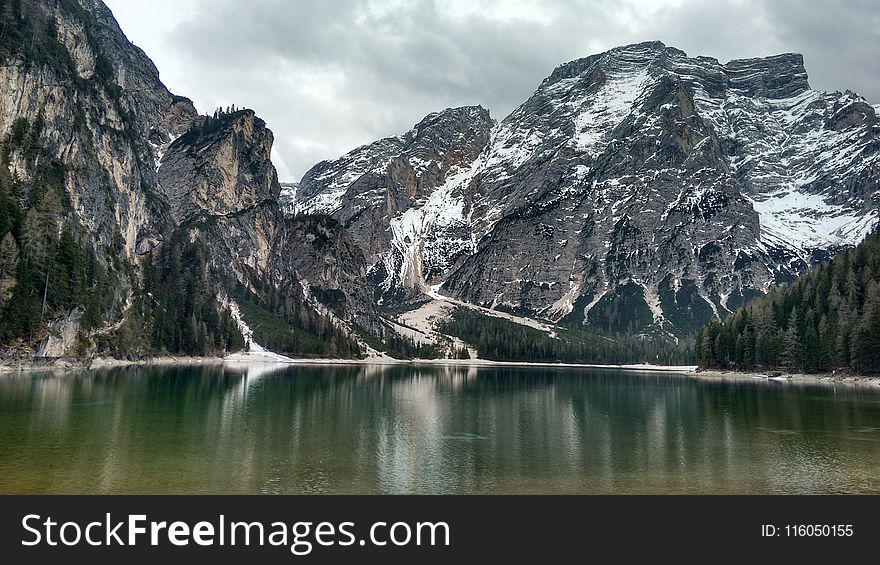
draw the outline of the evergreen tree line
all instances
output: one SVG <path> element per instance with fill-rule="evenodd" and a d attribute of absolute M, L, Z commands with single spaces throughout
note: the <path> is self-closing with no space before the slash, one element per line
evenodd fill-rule
<path fill-rule="evenodd" d="M 243 109 L 237 108 L 234 104 L 225 108 L 216 108 L 212 115 L 206 115 L 195 121 L 185 135 L 193 136 L 200 139 L 213 133 L 225 127 L 229 121 L 229 118 L 234 116 L 238 113 L 243 111 Z"/>
<path fill-rule="evenodd" d="M 209 264 L 209 251 L 201 241 L 190 242 L 186 229 L 178 229 L 162 246 L 155 259 L 148 262 L 145 268 L 144 285 L 150 304 L 147 310 L 152 313 L 151 335 L 150 340 L 154 349 L 159 352 L 201 356 L 241 350 L 244 346 L 244 339 L 228 308 L 220 309 L 217 299 L 217 291 L 220 281 Z"/>
<path fill-rule="evenodd" d="M 442 323 L 438 329 L 443 333 L 458 337 L 476 348 L 480 358 L 502 361 L 519 361 L 616 364 L 630 363 L 683 364 L 694 362 L 694 353 L 690 341 L 684 341 L 678 344 L 663 338 L 651 338 L 640 336 L 627 336 L 603 337 L 572 328 L 560 328 L 555 338 L 547 333 L 500 318 L 483 315 L 464 308 L 455 310 L 450 320 Z"/>
<path fill-rule="evenodd" d="M 362 348 L 357 340 L 338 327 L 330 318 L 317 312 L 305 302 L 299 283 L 289 281 L 282 287 L 267 281 L 259 281 L 252 290 L 246 289 L 240 282 L 229 286 L 233 288 L 231 295 L 239 305 L 243 317 L 253 332 L 253 339 L 262 346 L 277 353 L 292 357 L 319 358 L 359 358 L 363 356 Z"/>
<path fill-rule="evenodd" d="M 767 296 L 751 302 L 722 322 L 714 321 L 700 331 L 695 340 L 701 367 L 746 370 L 770 368 L 809 373 L 845 370 L 865 374 L 880 374 L 880 235 L 875 232 L 859 245 L 814 268 L 789 286 L 772 290 Z"/>

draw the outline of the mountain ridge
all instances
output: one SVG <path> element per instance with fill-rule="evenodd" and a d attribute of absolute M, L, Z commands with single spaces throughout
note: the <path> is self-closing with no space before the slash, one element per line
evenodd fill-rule
<path fill-rule="evenodd" d="M 270 157 L 275 135 L 252 110 L 231 108 L 200 117 L 189 99 L 169 93 L 147 55 L 127 40 L 106 5 L 88 0 L 37 1 L 4 5 L 2 15 L 16 21 L 0 35 L 0 121 L 3 166 L 0 170 L 0 342 L 12 355 L 137 357 L 155 353 L 217 354 L 256 344 L 290 356 L 481 355 L 455 335 L 474 335 L 496 354 L 533 336 L 546 358 L 622 359 L 631 348 L 643 356 L 656 353 L 655 340 L 672 342 L 854 241 L 876 223 L 878 127 L 876 109 L 854 94 L 810 91 L 802 57 L 791 54 L 721 63 L 654 42 L 625 46 L 557 66 L 527 101 L 498 122 L 480 105 L 431 112 L 406 132 L 361 146 L 339 159 L 320 162 L 297 183 L 280 183 Z M 492 339 L 479 334 L 480 320 L 491 320 Z M 664 359 L 682 354 L 669 348 Z"/>
<path fill-rule="evenodd" d="M 473 304 L 559 320 L 577 317 L 605 332 L 621 329 L 589 317 L 593 307 L 630 311 L 645 320 L 640 329 L 687 333 L 776 284 L 793 278 L 814 262 L 858 241 L 877 221 L 877 116 L 873 107 L 853 93 L 824 93 L 810 89 L 802 55 L 785 54 L 720 63 L 709 57 L 689 58 L 684 52 L 656 41 L 620 47 L 558 66 L 529 99 L 488 130 L 489 139 L 479 155 L 444 190 L 445 216 L 418 205 L 404 211 L 384 210 L 385 222 L 372 229 L 401 234 L 373 265 L 374 277 L 389 297 L 418 297 L 429 285 L 443 282 L 445 292 Z M 298 207 L 336 215 L 335 205 L 323 206 L 313 195 L 297 192 Z M 359 179 L 361 171 L 346 155 L 334 162 L 339 179 Z M 370 213 L 370 205 L 356 206 L 349 198 L 349 217 Z M 407 262 L 403 250 L 443 248 L 441 255 L 414 252 Z M 339 182 L 336 194 L 348 197 L 355 183 Z M 714 228 L 719 216 L 725 227 L 744 233 L 725 234 Z M 834 156 L 833 147 L 850 148 L 841 156 Z M 399 276 L 417 269 L 422 276 Z"/>

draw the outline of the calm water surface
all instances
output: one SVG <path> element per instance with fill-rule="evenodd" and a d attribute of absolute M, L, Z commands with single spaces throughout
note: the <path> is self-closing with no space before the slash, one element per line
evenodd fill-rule
<path fill-rule="evenodd" d="M 801 493 L 880 492 L 880 393 L 855 387 L 746 381 L 709 382 L 680 376 L 603 370 L 513 368 L 312 366 L 254 370 L 226 368 L 134 368 L 60 375 L 38 374 L 0 376 L 0 493 Z"/>

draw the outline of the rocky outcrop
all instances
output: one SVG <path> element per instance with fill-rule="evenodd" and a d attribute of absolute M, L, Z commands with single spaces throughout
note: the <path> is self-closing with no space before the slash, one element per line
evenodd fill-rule
<path fill-rule="evenodd" d="M 356 240 L 368 253 L 378 279 L 418 289 L 442 282 L 445 294 L 482 306 L 583 323 L 603 331 L 687 333 L 778 283 L 792 279 L 816 260 L 858 242 L 877 223 L 880 132 L 876 110 L 855 94 L 811 90 L 801 55 L 789 54 L 723 63 L 707 57 L 693 57 L 656 41 L 622 47 L 557 67 L 527 101 L 492 129 L 481 151 L 409 207 L 386 205 L 388 191 L 370 183 L 378 168 L 386 176 L 401 145 L 392 138 L 358 150 L 331 164 L 321 164 L 305 175 L 295 205 L 330 213 L 344 223 L 371 216 L 370 232 L 354 231 Z M 324 186 L 314 183 L 327 175 L 334 180 Z"/>
<path fill-rule="evenodd" d="M 171 143 L 163 157 L 158 172 L 160 187 L 169 204 L 172 218 L 178 225 L 201 216 L 224 216 L 241 212 L 266 202 L 277 201 L 281 188 L 269 157 L 273 141 L 273 135 L 264 122 L 250 110 L 243 110 L 220 117 L 206 117 L 184 134 Z"/>
<path fill-rule="evenodd" d="M 48 336 L 41 344 L 34 357 L 49 358 L 72 356 L 79 353 L 79 343 L 80 324 L 83 314 L 81 310 L 75 308 L 67 315 L 51 323 Z"/>
<path fill-rule="evenodd" d="M 337 222 L 304 216 L 289 219 L 282 213 L 278 199 L 282 189 L 270 159 L 273 134 L 251 109 L 216 115 L 198 122 L 168 147 L 159 169 L 161 191 L 171 206 L 171 214 L 179 228 L 189 231 L 190 239 L 200 238 L 211 251 L 211 264 L 231 283 L 240 283 L 252 289 L 269 285 L 318 302 L 344 321 L 369 330 L 378 326 L 371 288 L 365 283 L 367 264 L 363 254 Z"/>

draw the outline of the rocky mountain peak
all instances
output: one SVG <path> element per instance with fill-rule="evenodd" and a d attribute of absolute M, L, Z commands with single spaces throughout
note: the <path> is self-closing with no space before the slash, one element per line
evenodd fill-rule
<path fill-rule="evenodd" d="M 444 158 L 446 167 L 469 163 L 474 160 L 489 140 L 489 135 L 494 123 L 488 111 L 480 106 L 450 108 L 427 116 L 405 135 L 403 141 L 408 163 L 418 172 L 424 163 Z"/>
<path fill-rule="evenodd" d="M 724 69 L 729 78 L 730 87 L 737 90 L 744 96 L 777 99 L 789 98 L 809 90 L 810 86 L 802 55 L 794 53 L 787 53 L 768 57 L 737 60 L 733 60 L 724 65 Z"/>
<path fill-rule="evenodd" d="M 450 108 L 429 114 L 414 126 L 411 132 L 417 136 L 439 128 L 448 130 L 450 125 L 457 125 L 464 126 L 457 129 L 457 134 L 463 135 L 468 127 L 479 130 L 481 126 L 492 126 L 492 120 L 488 110 L 479 105 Z"/>
<path fill-rule="evenodd" d="M 623 72 L 641 69 L 668 56 L 687 56 L 684 52 L 672 47 L 668 47 L 660 41 L 650 41 L 612 48 L 605 52 L 574 60 L 559 66 L 543 81 L 542 86 L 546 87 L 554 84 L 561 80 L 576 78 L 593 71 L 597 65 L 605 72 L 614 71 Z"/>

